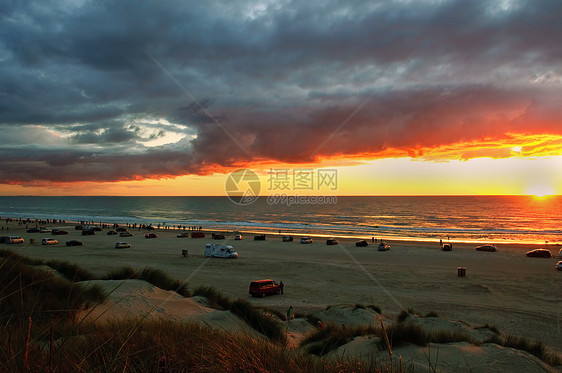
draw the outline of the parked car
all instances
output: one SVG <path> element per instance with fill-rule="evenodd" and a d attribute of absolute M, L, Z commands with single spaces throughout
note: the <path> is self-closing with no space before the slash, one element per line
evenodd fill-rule
<path fill-rule="evenodd" d="M 559 271 L 562 271 L 562 261 L 558 261 L 555 266 L 555 269 Z"/>
<path fill-rule="evenodd" d="M 358 241 L 357 241 L 355 245 L 357 246 L 355 247 L 364 247 L 368 246 L 368 242 L 365 240 L 360 240 Z"/>
<path fill-rule="evenodd" d="M 552 256 L 550 251 L 546 249 L 535 249 L 526 253 L 526 256 L 529 257 L 550 258 L 552 257 Z"/>
<path fill-rule="evenodd" d="M 51 232 L 52 235 L 67 235 L 68 233 L 67 231 L 60 229 L 53 229 Z"/>
<path fill-rule="evenodd" d="M 452 245 L 448 243 L 442 245 L 442 251 L 452 251 Z"/>
<path fill-rule="evenodd" d="M 492 244 L 488 244 L 490 245 L 483 245 L 476 247 L 476 251 L 477 251 L 496 252 L 497 250 L 496 246 Z"/>
<path fill-rule="evenodd" d="M 339 241 L 334 238 L 330 238 L 326 240 L 326 245 L 335 245 L 339 244 Z"/>
<path fill-rule="evenodd" d="M 378 246 L 378 251 L 386 251 L 390 250 L 390 244 L 385 243 L 382 241 L 381 241 Z"/>
<path fill-rule="evenodd" d="M 302 239 L 301 237 L 300 243 L 303 244 L 311 244 L 313 242 L 312 238 L 308 237 L 303 237 Z"/>
<path fill-rule="evenodd" d="M 293 237 L 291 236 L 283 236 L 282 239 L 283 242 L 293 242 Z"/>
<path fill-rule="evenodd" d="M 66 246 L 82 246 L 83 244 L 83 242 L 76 240 L 71 240 L 66 242 Z"/>
<path fill-rule="evenodd" d="M 189 238 L 190 234 L 189 232 L 184 232 L 177 234 L 177 238 Z"/>
<path fill-rule="evenodd" d="M 212 237 L 212 238 L 216 240 L 220 240 L 225 239 L 225 235 L 223 234 L 214 234 L 213 232 Z"/>
<path fill-rule="evenodd" d="M 143 236 L 146 238 L 157 238 L 157 235 L 154 233 L 147 233 Z"/>
<path fill-rule="evenodd" d="M 43 227 L 40 227 L 39 230 L 40 233 L 51 233 L 51 229 Z"/>
<path fill-rule="evenodd" d="M 131 246 L 131 244 L 124 242 L 118 242 L 115 244 L 115 248 L 130 248 Z"/>
<path fill-rule="evenodd" d="M 257 241 L 265 241 L 266 239 L 266 235 L 264 234 L 260 235 L 258 235 L 254 236 L 254 240 Z"/>
<path fill-rule="evenodd" d="M 242 235 L 240 234 L 236 234 L 238 235 L 235 235 L 234 239 L 237 240 L 242 240 Z"/>
<path fill-rule="evenodd" d="M 192 232 L 191 234 L 191 238 L 205 238 L 205 234 L 202 232 Z"/>
<path fill-rule="evenodd" d="M 18 236 L 8 236 L 7 238 L 6 236 L 4 242 L 10 244 L 17 244 L 24 243 L 24 239 L 22 237 Z"/>
<path fill-rule="evenodd" d="M 83 228 L 83 225 L 76 225 L 75 228 L 75 230 L 83 230 L 84 226 Z"/>
<path fill-rule="evenodd" d="M 84 236 L 89 235 L 95 235 L 95 231 L 90 229 L 84 229 L 81 234 Z"/>
<path fill-rule="evenodd" d="M 117 230 L 115 231 L 120 232 L 127 232 L 127 228 L 123 227 L 119 227 L 115 229 Z"/>
<path fill-rule="evenodd" d="M 122 232 L 118 235 L 121 237 L 131 237 L 134 235 L 130 232 L 126 231 Z"/>
<path fill-rule="evenodd" d="M 40 231 L 40 229 L 35 227 L 36 228 L 30 228 L 25 231 L 28 233 L 39 233 Z"/>
<path fill-rule="evenodd" d="M 58 244 L 58 241 L 56 239 L 50 238 L 43 238 L 42 241 L 42 245 L 54 245 Z"/>
<path fill-rule="evenodd" d="M 249 294 L 254 297 L 264 297 L 267 295 L 280 294 L 281 290 L 278 283 L 270 279 L 263 280 L 251 281 L 249 288 Z"/>
<path fill-rule="evenodd" d="M 117 235 L 117 232 L 113 230 L 111 230 L 107 232 L 107 235 Z"/>

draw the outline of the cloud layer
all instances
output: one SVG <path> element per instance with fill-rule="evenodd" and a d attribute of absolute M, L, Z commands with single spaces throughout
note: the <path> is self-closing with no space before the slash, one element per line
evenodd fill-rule
<path fill-rule="evenodd" d="M 0 183 L 15 184 L 51 182 L 133 180 L 215 172 L 238 166 L 267 162 L 312 162 L 328 158 L 376 158 L 408 156 L 430 159 L 465 159 L 482 156 L 508 157 L 515 146 L 522 155 L 562 154 L 562 111 L 558 100 L 562 91 L 562 24 L 556 16 L 562 13 L 561 1 L 367 1 L 348 4 L 335 1 L 309 2 L 288 1 L 164 2 L 62 0 L 58 1 L 4 1 L 0 9 Z M 171 74 L 172 78 L 149 56 L 153 56 Z"/>

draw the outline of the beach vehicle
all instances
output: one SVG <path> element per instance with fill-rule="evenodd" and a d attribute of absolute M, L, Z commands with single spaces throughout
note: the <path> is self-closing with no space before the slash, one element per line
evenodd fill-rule
<path fill-rule="evenodd" d="M 560 249 L 557 257 L 560 258 L 562 258 L 562 249 Z"/>
<path fill-rule="evenodd" d="M 189 232 L 184 232 L 177 234 L 177 238 L 188 238 L 190 236 Z"/>
<path fill-rule="evenodd" d="M 58 241 L 56 239 L 50 238 L 43 238 L 42 241 L 42 245 L 54 245 L 58 244 Z"/>
<path fill-rule="evenodd" d="M 492 244 L 488 245 L 483 245 L 476 247 L 476 251 L 477 251 L 496 252 L 497 250 L 496 246 Z"/>
<path fill-rule="evenodd" d="M 249 286 L 249 294 L 254 297 L 264 297 L 267 295 L 281 294 L 281 290 L 278 283 L 270 279 L 265 279 L 263 280 L 252 281 Z"/>
<path fill-rule="evenodd" d="M 157 235 L 154 233 L 147 233 L 143 236 L 146 238 L 157 238 Z"/>
<path fill-rule="evenodd" d="M 82 246 L 83 244 L 83 242 L 76 240 L 71 240 L 66 242 L 66 246 Z"/>
<path fill-rule="evenodd" d="M 368 246 L 368 242 L 365 240 L 360 240 L 358 241 L 357 241 L 355 245 L 357 246 L 355 247 L 364 247 Z"/>
<path fill-rule="evenodd" d="M 205 234 L 202 232 L 192 232 L 191 234 L 191 238 L 205 238 Z"/>
<path fill-rule="evenodd" d="M 28 233 L 39 233 L 40 231 L 40 229 L 38 228 L 30 228 L 25 231 Z"/>
<path fill-rule="evenodd" d="M 385 243 L 381 241 L 379 245 L 378 246 L 378 251 L 386 251 L 390 250 L 390 245 Z"/>
<path fill-rule="evenodd" d="M 549 250 L 545 249 L 533 249 L 535 250 L 528 251 L 526 254 L 527 257 L 550 258 L 552 257 L 552 256 Z"/>
<path fill-rule="evenodd" d="M 95 231 L 91 229 L 83 229 L 81 234 L 84 236 L 89 235 L 95 235 Z"/>
<path fill-rule="evenodd" d="M 134 235 L 130 232 L 126 231 L 122 232 L 118 235 L 121 237 L 131 237 Z"/>
<path fill-rule="evenodd" d="M 447 243 L 448 244 L 443 244 L 442 247 L 442 251 L 452 251 L 452 245 Z"/>
<path fill-rule="evenodd" d="M 212 238 L 216 240 L 220 240 L 225 239 L 225 235 L 223 234 L 214 234 L 213 232 L 212 237 Z"/>
<path fill-rule="evenodd" d="M 107 232 L 107 235 L 117 235 L 117 232 L 113 230 L 111 230 Z"/>
<path fill-rule="evenodd" d="M 326 240 L 326 245 L 335 245 L 339 244 L 339 241 L 334 238 L 330 238 Z"/>
<path fill-rule="evenodd" d="M 60 229 L 53 229 L 51 232 L 52 235 L 67 235 L 68 233 L 67 231 Z"/>
<path fill-rule="evenodd" d="M 242 240 L 242 235 L 240 234 L 236 234 L 238 235 L 235 235 L 234 239 L 237 240 Z"/>
<path fill-rule="evenodd" d="M 9 236 L 5 238 L 5 243 L 11 244 L 15 244 L 24 243 L 24 239 L 22 237 L 18 236 Z"/>
<path fill-rule="evenodd" d="M 293 242 L 293 237 L 291 236 L 283 236 L 282 239 L 283 242 Z"/>
<path fill-rule="evenodd" d="M 116 231 L 119 232 L 126 232 L 128 231 L 127 228 L 121 227 L 116 228 Z"/>
<path fill-rule="evenodd" d="M 40 227 L 39 229 L 39 233 L 50 233 L 52 232 L 51 229 L 46 228 L 44 227 Z"/>
<path fill-rule="evenodd" d="M 257 241 L 265 241 L 266 239 L 266 235 L 264 234 L 260 235 L 258 235 L 254 236 L 254 240 Z"/>
<path fill-rule="evenodd" d="M 76 225 L 75 228 L 75 230 L 82 230 L 84 228 L 83 225 Z"/>
<path fill-rule="evenodd" d="M 115 244 L 115 248 L 130 248 L 131 246 L 131 244 L 124 242 L 118 242 Z"/>
<path fill-rule="evenodd" d="M 555 269 L 559 271 L 562 271 L 562 261 L 558 261 L 555 266 Z"/>
<path fill-rule="evenodd" d="M 204 254 L 206 257 L 219 258 L 238 258 L 238 254 L 231 245 L 222 245 L 210 244 L 206 244 Z"/>
<path fill-rule="evenodd" d="M 302 239 L 301 237 L 300 243 L 303 244 L 311 244 L 313 242 L 312 238 L 308 237 L 303 237 Z"/>

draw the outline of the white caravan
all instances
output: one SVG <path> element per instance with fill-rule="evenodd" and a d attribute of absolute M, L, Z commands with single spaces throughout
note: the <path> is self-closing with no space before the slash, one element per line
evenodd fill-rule
<path fill-rule="evenodd" d="M 237 258 L 238 254 L 231 245 L 206 244 L 204 255 L 207 257 L 228 258 Z"/>

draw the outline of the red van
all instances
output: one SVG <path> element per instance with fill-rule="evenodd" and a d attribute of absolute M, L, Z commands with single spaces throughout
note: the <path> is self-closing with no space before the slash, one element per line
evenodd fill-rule
<path fill-rule="evenodd" d="M 278 283 L 270 279 L 266 279 L 264 280 L 251 281 L 249 288 L 249 294 L 255 297 L 264 297 L 267 295 L 278 294 L 282 293 Z"/>

